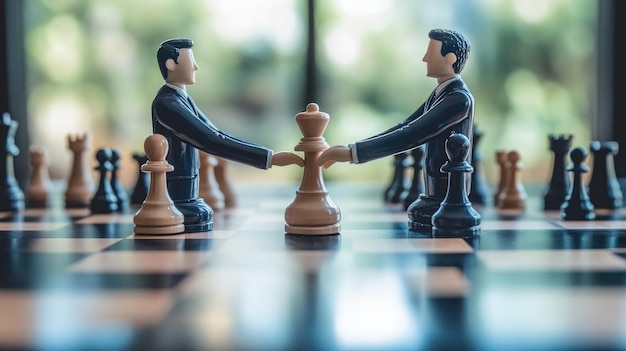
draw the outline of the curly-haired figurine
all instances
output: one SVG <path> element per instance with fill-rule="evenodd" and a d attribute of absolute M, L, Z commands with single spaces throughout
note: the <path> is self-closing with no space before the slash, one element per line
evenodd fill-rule
<path fill-rule="evenodd" d="M 186 91 L 186 86 L 195 83 L 195 71 L 199 69 L 192 52 L 193 40 L 184 38 L 177 38 L 163 41 L 157 49 L 157 61 L 165 83 L 158 91 L 152 103 L 152 119 L 153 133 L 165 136 L 169 145 L 167 160 L 175 169 L 167 174 L 167 186 L 169 194 L 175 205 L 184 215 L 185 232 L 207 231 L 212 229 L 213 210 L 198 196 L 199 184 L 199 168 L 198 149 L 213 155 L 262 169 L 267 169 L 273 166 L 281 166 L 292 164 L 304 165 L 302 158 L 292 152 L 276 152 L 257 144 L 239 139 L 218 129 L 197 107 Z"/>
<path fill-rule="evenodd" d="M 447 192 L 448 174 L 441 171 L 441 167 L 447 160 L 445 149 L 445 140 L 453 133 L 463 133 L 471 142 L 474 116 L 474 99 L 468 88 L 460 76 L 470 52 L 470 44 L 466 36 L 456 30 L 434 29 L 429 32 L 430 41 L 423 59 L 427 66 L 427 76 L 437 79 L 438 85 L 423 104 L 403 122 L 383 132 L 362 140 L 357 141 L 347 146 L 339 145 L 328 148 L 318 158 L 318 165 L 329 165 L 335 162 L 363 163 L 409 150 L 425 144 L 425 193 L 408 207 L 409 228 L 418 231 L 422 229 L 430 230 L 432 226 L 431 217 L 438 209 Z"/>

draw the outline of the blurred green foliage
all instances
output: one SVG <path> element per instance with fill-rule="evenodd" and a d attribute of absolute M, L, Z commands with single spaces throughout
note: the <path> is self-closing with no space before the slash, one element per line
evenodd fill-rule
<path fill-rule="evenodd" d="M 156 46 L 165 39 L 184 36 L 195 40 L 194 53 L 200 68 L 196 76 L 197 84 L 188 89 L 204 113 L 224 130 L 276 150 L 291 150 L 301 137 L 293 118 L 306 107 L 303 101 L 306 39 L 306 0 L 201 0 L 27 0 L 26 11 L 28 111 L 32 141 L 50 150 L 53 176 L 64 177 L 70 165 L 64 142 L 66 134 L 88 131 L 93 135 L 94 147 L 117 146 L 127 155 L 142 150 L 144 138 L 151 133 L 150 104 L 162 81 L 155 59 Z M 421 60 L 427 45 L 430 28 L 453 28 L 464 32 L 472 42 L 471 56 L 462 75 L 476 98 L 476 125 L 485 134 L 478 146 L 484 156 L 487 178 L 494 182 L 493 152 L 497 149 L 519 149 L 526 169 L 524 178 L 545 181 L 549 176 L 551 162 L 546 140 L 549 133 L 573 133 L 576 145 L 589 145 L 595 98 L 597 2 L 588 0 L 346 0 L 317 2 L 316 20 L 319 106 L 332 117 L 325 136 L 329 144 L 346 144 L 365 138 L 403 120 L 419 106 L 437 83 L 425 75 L 425 65 Z M 391 174 L 391 157 L 359 166 L 340 164 L 324 171 L 326 179 L 354 179 L 387 182 Z M 288 167 L 263 172 L 242 166 L 234 171 L 239 177 L 300 180 L 301 170 Z M 128 182 L 135 176 L 134 167 L 126 167 Z"/>

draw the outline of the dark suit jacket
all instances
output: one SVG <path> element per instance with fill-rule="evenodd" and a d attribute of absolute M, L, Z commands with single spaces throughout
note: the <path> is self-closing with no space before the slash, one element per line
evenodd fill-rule
<path fill-rule="evenodd" d="M 474 111 L 474 100 L 468 88 L 462 80 L 459 78 L 447 85 L 437 97 L 431 96 L 434 100 L 425 102 L 403 122 L 379 134 L 355 143 L 358 162 L 362 163 L 415 148 L 426 143 L 425 154 L 425 168 L 424 172 L 426 179 L 426 195 L 445 196 L 447 185 L 447 174 L 441 172 L 440 168 L 448 160 L 445 151 L 445 142 L 452 132 L 461 133 L 472 139 Z"/>
<path fill-rule="evenodd" d="M 214 155 L 262 169 L 266 169 L 272 151 L 262 146 L 242 140 L 221 131 L 197 108 L 191 98 L 187 99 L 174 89 L 164 85 L 157 93 L 152 104 L 152 117 L 153 133 L 163 134 L 169 143 L 169 151 L 166 160 L 176 168 L 167 175 L 169 181 L 174 178 L 187 179 L 196 178 L 199 170 L 198 149 Z"/>

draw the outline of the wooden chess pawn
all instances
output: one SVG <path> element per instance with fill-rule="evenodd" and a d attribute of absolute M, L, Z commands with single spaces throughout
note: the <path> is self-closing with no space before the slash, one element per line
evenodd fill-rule
<path fill-rule="evenodd" d="M 225 208 L 232 208 L 237 206 L 237 200 L 236 195 L 230 180 L 230 162 L 226 159 L 220 157 L 216 157 L 217 163 L 214 168 L 214 175 L 219 187 L 220 192 L 224 195 L 224 204 Z"/>
<path fill-rule="evenodd" d="M 215 212 L 225 208 L 225 195 L 219 190 L 219 185 L 215 177 L 215 166 L 217 166 L 218 162 L 217 158 L 203 151 L 199 151 L 199 159 L 200 163 L 199 176 L 199 197 L 203 198 L 208 205 L 212 207 Z"/>
<path fill-rule="evenodd" d="M 499 179 L 496 190 L 493 196 L 494 206 L 498 208 L 500 199 L 506 190 L 508 179 L 509 166 L 508 155 L 507 151 L 501 150 L 497 150 L 495 153 L 495 159 L 497 164 L 499 168 Z"/>
<path fill-rule="evenodd" d="M 294 150 L 304 152 L 304 172 L 302 181 L 294 200 L 285 210 L 285 231 L 290 234 L 300 234 L 323 235 L 335 234 L 340 232 L 340 223 L 341 217 L 340 210 L 333 202 L 329 196 L 324 184 L 321 167 L 317 166 L 316 162 L 319 156 L 329 146 L 322 136 L 330 118 L 328 114 L 319 111 L 318 104 L 311 103 L 306 106 L 306 112 L 297 113 L 296 121 L 303 135 L 299 143 L 295 146 Z"/>
<path fill-rule="evenodd" d="M 94 188 L 94 184 L 89 165 L 86 160 L 86 151 L 90 149 L 90 137 L 87 133 L 80 135 L 67 135 L 68 148 L 72 153 L 73 156 L 72 167 L 65 194 L 65 201 L 66 207 L 89 207 Z"/>
<path fill-rule="evenodd" d="M 141 168 L 142 171 L 150 174 L 149 189 L 145 200 L 132 219 L 135 225 L 134 230 L 135 234 L 151 234 L 149 235 L 174 234 L 181 233 L 185 230 L 183 214 L 176 208 L 168 193 L 166 181 L 166 172 L 171 172 L 175 168 L 165 160 L 169 146 L 166 138 L 159 134 L 154 134 L 146 138 L 144 145 L 145 152 L 148 160 Z"/>
<path fill-rule="evenodd" d="M 43 148 L 37 147 L 30 147 L 30 155 L 31 173 L 30 180 L 26 195 L 27 206 L 36 208 L 43 207 L 47 207 L 48 203 L 49 195 L 52 189 L 52 185 L 49 174 L 49 165 L 47 152 Z"/>
<path fill-rule="evenodd" d="M 512 150 L 507 155 L 508 164 L 507 179 L 505 190 L 500 196 L 498 203 L 498 207 L 502 209 L 510 209 L 521 210 L 525 209 L 527 196 L 523 185 L 521 181 L 521 171 L 522 167 L 520 161 L 520 155 L 518 151 Z"/>
<path fill-rule="evenodd" d="M 446 141 L 445 146 L 445 150 L 449 160 L 441 167 L 441 171 L 449 174 L 448 181 L 448 187 L 446 195 L 439 208 L 432 216 L 433 232 L 433 236 L 438 237 L 462 237 L 479 235 L 480 231 L 481 216 L 472 206 L 468 196 L 466 174 L 474 171 L 473 167 L 466 161 L 470 150 L 470 141 L 466 136 L 460 133 L 454 133 Z"/>

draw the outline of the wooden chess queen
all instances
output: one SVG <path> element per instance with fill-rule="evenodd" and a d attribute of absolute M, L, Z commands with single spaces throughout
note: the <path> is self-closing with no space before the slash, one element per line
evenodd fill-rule
<path fill-rule="evenodd" d="M 320 154 L 329 147 L 325 140 L 322 136 L 330 119 L 329 115 L 319 111 L 319 106 L 314 103 L 308 103 L 305 112 L 298 113 L 295 118 L 298 125 L 303 135 L 299 143 L 295 146 L 294 150 L 304 152 L 304 172 L 301 184 L 292 203 L 285 210 L 285 231 L 290 234 L 327 235 L 339 233 L 341 216 L 340 210 L 333 202 L 329 196 L 324 184 L 321 167 L 317 166 L 316 162 Z"/>

